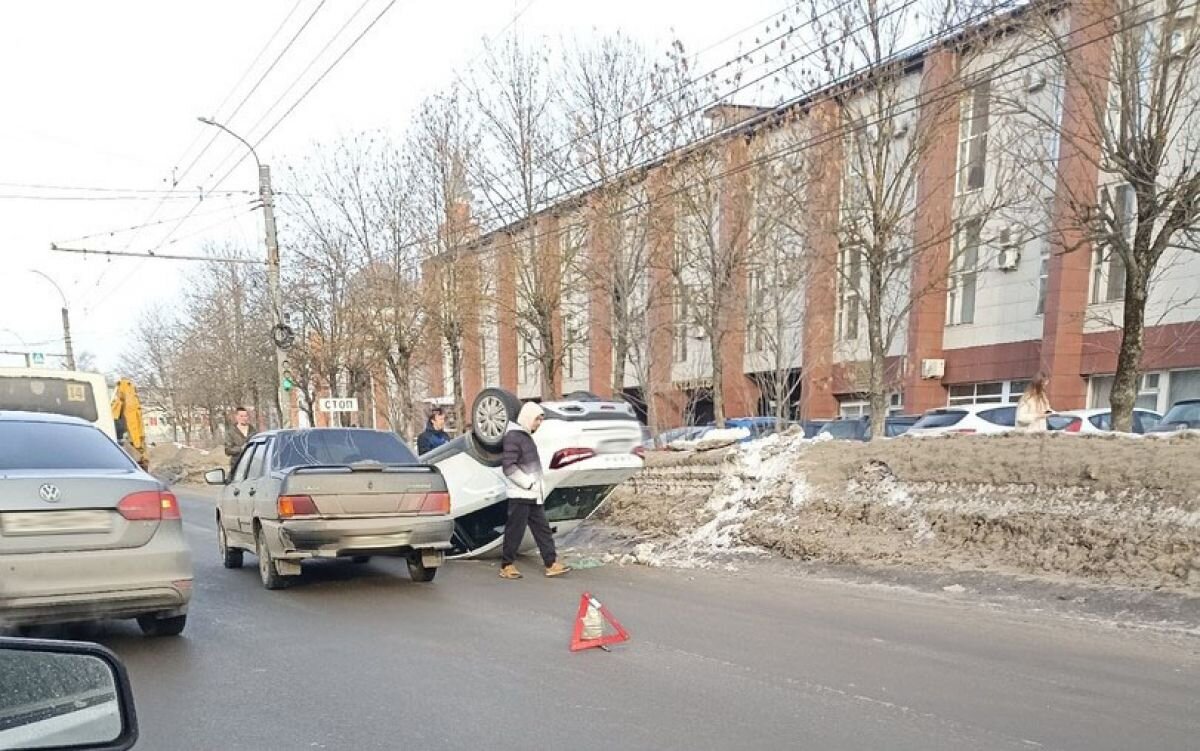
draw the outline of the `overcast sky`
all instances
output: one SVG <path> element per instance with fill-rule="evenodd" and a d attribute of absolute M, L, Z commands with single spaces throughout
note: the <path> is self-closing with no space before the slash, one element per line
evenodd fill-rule
<path fill-rule="evenodd" d="M 112 260 L 50 252 L 49 244 L 141 252 L 156 247 L 196 201 L 194 196 L 139 194 L 140 200 L 123 200 L 130 194 L 28 187 L 35 185 L 152 190 L 169 189 L 172 172 L 182 173 L 213 133 L 195 120 L 197 115 L 228 115 L 322 0 L 209 0 L 205 3 L 44 1 L 0 4 L 0 97 L 5 115 L 0 121 L 0 319 L 0 350 L 62 351 L 58 294 L 49 283 L 27 271 L 35 268 L 52 276 L 63 288 L 71 308 L 76 350 L 93 352 L 103 370 L 116 368 L 126 332 L 143 307 L 177 296 L 187 262 Z M 706 5 L 692 0 L 517 0 L 400 0 L 259 149 L 263 160 L 279 167 L 304 155 L 310 143 L 365 129 L 384 128 L 399 133 L 421 99 L 445 86 L 479 54 L 481 42 L 507 27 L 524 37 L 583 37 L 601 31 L 623 30 L 658 54 L 676 34 L 693 50 L 701 50 L 781 10 L 787 0 L 754 0 Z M 359 0 L 326 0 L 276 67 L 228 124 L 254 141 L 389 2 L 368 0 L 357 18 L 257 130 L 254 126 L 362 4 Z M 204 241 L 231 239 L 261 250 L 261 216 L 248 212 L 248 192 L 257 186 L 253 163 L 247 159 L 222 187 L 243 192 L 230 197 L 209 196 L 160 252 L 196 253 Z M 222 134 L 178 185 L 177 190 L 210 189 L 240 147 Z M 757 32 L 750 31 L 709 51 L 704 62 L 724 60 Z M 288 23 L 231 98 L 227 96 L 286 17 Z M 152 220 L 162 223 L 139 232 L 76 239 Z M 0 356 L 0 365 L 20 365 L 21 357 Z M 30 197 L 84 197 L 88 200 L 34 200 Z"/>

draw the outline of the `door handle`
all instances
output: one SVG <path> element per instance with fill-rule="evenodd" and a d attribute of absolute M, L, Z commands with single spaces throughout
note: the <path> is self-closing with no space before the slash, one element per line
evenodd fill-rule
<path fill-rule="evenodd" d="M 240 495 L 240 490 L 235 490 L 234 489 L 233 494 L 235 497 Z"/>
<path fill-rule="evenodd" d="M 252 488 L 251 488 L 248 493 L 251 497 L 256 495 L 256 489 Z"/>

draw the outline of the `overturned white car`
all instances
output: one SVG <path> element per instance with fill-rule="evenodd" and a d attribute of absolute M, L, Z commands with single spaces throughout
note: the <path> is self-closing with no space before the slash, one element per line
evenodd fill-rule
<path fill-rule="evenodd" d="M 545 511 L 556 534 L 569 532 L 591 515 L 614 488 L 642 468 L 642 429 L 631 407 L 624 402 L 604 401 L 586 393 L 577 399 L 541 403 L 546 418 L 534 437 L 544 467 Z M 499 554 L 507 513 L 507 499 L 501 467 L 501 443 L 508 423 L 516 418 L 522 402 L 504 389 L 490 388 L 480 393 L 471 407 L 471 430 L 454 440 L 421 456 L 422 462 L 437 466 L 448 486 L 455 525 L 449 557 L 461 558 Z M 532 547 L 532 538 L 528 536 L 522 549 Z"/>

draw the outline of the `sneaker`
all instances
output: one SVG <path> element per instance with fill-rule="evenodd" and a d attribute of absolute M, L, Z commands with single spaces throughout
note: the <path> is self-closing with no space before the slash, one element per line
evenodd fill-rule
<path fill-rule="evenodd" d="M 561 563 L 556 561 L 555 563 L 545 569 L 545 577 L 555 577 L 563 575 L 571 571 L 570 567 L 566 566 Z"/>
<path fill-rule="evenodd" d="M 513 564 L 507 564 L 502 567 L 499 574 L 500 578 L 507 579 L 519 579 L 523 576 Z"/>

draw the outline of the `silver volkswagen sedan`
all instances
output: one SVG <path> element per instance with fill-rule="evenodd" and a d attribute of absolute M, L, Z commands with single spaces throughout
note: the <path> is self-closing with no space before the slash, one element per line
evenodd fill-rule
<path fill-rule="evenodd" d="M 141 470 L 114 441 L 94 426 L 78 418 L 45 414 L 0 411 L 0 627 L 117 618 L 135 618 L 146 635 L 178 635 L 184 629 L 193 576 L 191 557 L 183 536 L 179 502 L 158 480 Z"/>

